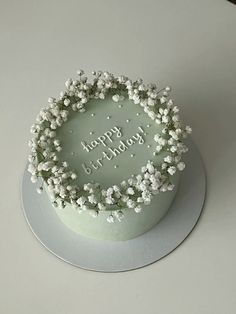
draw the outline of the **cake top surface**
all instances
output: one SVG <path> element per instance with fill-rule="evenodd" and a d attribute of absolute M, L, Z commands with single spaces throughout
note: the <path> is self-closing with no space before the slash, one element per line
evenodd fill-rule
<path fill-rule="evenodd" d="M 161 162 L 161 154 L 156 154 L 156 146 L 154 141 L 154 137 L 157 132 L 161 132 L 161 127 L 151 120 L 138 104 L 134 104 L 131 100 L 125 99 L 119 102 L 114 102 L 110 94 L 103 100 L 93 99 L 88 101 L 86 105 L 86 110 L 83 114 L 73 113 L 68 118 L 67 122 L 60 127 L 57 131 L 57 138 L 60 140 L 63 150 L 58 153 L 58 157 L 60 161 L 67 160 L 71 168 L 75 170 L 78 175 L 77 184 L 85 184 L 92 181 L 97 182 L 104 188 L 115 185 L 119 185 L 123 180 L 127 180 L 134 174 L 138 174 L 142 166 L 151 160 L 157 164 Z"/>
<path fill-rule="evenodd" d="M 35 137 L 29 142 L 31 150 L 29 157 L 29 170 L 32 175 L 31 179 L 33 183 L 41 177 L 50 192 L 54 206 L 63 206 L 69 203 L 79 210 L 92 209 L 96 215 L 102 210 L 113 210 L 121 212 L 125 208 L 132 208 L 138 213 L 141 209 L 142 205 L 151 203 L 152 195 L 174 189 L 171 178 L 177 171 L 183 170 L 185 166 L 181 158 L 187 150 L 183 140 L 191 130 L 189 126 L 183 127 L 180 120 L 178 108 L 169 97 L 170 88 L 159 89 L 155 84 L 145 85 L 141 79 L 133 81 L 124 76 L 115 77 L 112 73 L 99 71 L 93 73 L 93 79 L 90 83 L 81 69 L 76 80 L 69 79 L 65 82 L 66 90 L 60 93 L 59 99 L 48 98 L 49 105 L 41 110 L 31 130 Z M 43 186 L 37 190 L 42 191 Z"/>

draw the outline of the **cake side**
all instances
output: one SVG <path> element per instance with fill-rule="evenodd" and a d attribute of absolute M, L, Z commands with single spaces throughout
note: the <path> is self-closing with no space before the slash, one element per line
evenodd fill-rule
<path fill-rule="evenodd" d="M 133 209 L 128 208 L 124 209 L 125 213 L 125 218 L 120 221 L 116 218 L 112 224 L 107 223 L 107 218 L 111 215 L 116 216 L 116 212 L 103 211 L 99 213 L 97 218 L 93 218 L 93 212 L 88 211 L 78 211 L 72 206 L 68 204 L 65 208 L 55 208 L 57 214 L 61 221 L 70 229 L 76 233 L 88 237 L 100 240 L 121 241 L 132 239 L 148 231 L 158 223 L 167 213 L 175 197 L 178 187 L 180 176 L 178 172 L 173 178 L 175 186 L 172 192 L 160 193 L 154 196 L 152 202 L 148 205 L 137 215 Z"/>

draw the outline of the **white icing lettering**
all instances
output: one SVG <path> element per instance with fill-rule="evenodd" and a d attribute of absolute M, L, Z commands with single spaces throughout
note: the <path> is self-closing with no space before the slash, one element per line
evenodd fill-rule
<path fill-rule="evenodd" d="M 91 146 L 94 148 L 98 146 L 100 144 L 95 140 L 94 139 L 91 143 Z"/>
<path fill-rule="evenodd" d="M 103 158 L 99 158 L 98 157 L 97 162 L 99 165 L 99 166 L 103 166 L 102 162 Z"/>
<path fill-rule="evenodd" d="M 112 155 L 106 154 L 108 153 L 103 151 L 103 153 L 104 157 L 105 157 L 109 160 L 111 160 L 113 158 Z"/>
<path fill-rule="evenodd" d="M 119 150 L 120 149 L 115 148 L 111 149 L 113 148 L 109 148 L 110 151 L 115 157 L 121 153 Z"/>
<path fill-rule="evenodd" d="M 84 170 L 86 174 L 90 175 L 92 171 L 90 167 L 86 166 L 86 164 L 82 163 L 83 170 Z"/>
<path fill-rule="evenodd" d="M 123 152 L 129 147 L 122 141 L 120 141 L 120 145 L 118 147 L 121 152 Z"/>
<path fill-rule="evenodd" d="M 94 164 L 93 161 L 90 161 L 90 163 L 95 170 L 97 170 L 99 167 Z"/>
<path fill-rule="evenodd" d="M 106 147 L 107 146 L 105 142 L 106 138 L 103 134 L 102 136 L 98 137 L 98 139 L 102 145 Z"/>
<path fill-rule="evenodd" d="M 88 152 L 90 152 L 93 148 L 89 145 L 82 141 L 81 144 L 83 147 L 83 149 L 87 151 Z"/>
<path fill-rule="evenodd" d="M 138 127 L 141 132 L 144 133 L 144 131 L 140 125 L 139 127 Z"/>
<path fill-rule="evenodd" d="M 107 160 L 109 161 L 118 156 L 124 152 L 129 149 L 129 147 L 135 144 L 142 144 L 145 142 L 145 138 L 146 134 L 143 128 L 140 125 L 138 128 L 139 131 L 130 137 L 131 138 L 119 140 L 119 144 L 115 147 L 109 147 L 107 141 L 112 142 L 114 141 L 114 134 L 119 139 L 122 135 L 121 128 L 116 126 L 94 140 L 88 144 L 82 140 L 81 144 L 86 151 L 89 152 L 94 149 L 100 144 L 106 147 L 107 149 L 106 151 L 102 151 L 102 156 L 94 161 L 87 161 L 91 164 L 88 166 L 84 163 L 82 163 L 82 167 L 86 174 L 90 175 L 94 170 L 97 170 L 104 166 L 104 161 Z M 135 156 L 131 153 L 131 157 Z"/>
<path fill-rule="evenodd" d="M 120 128 L 116 126 L 110 130 L 115 134 L 116 134 L 116 135 L 118 138 L 122 136 L 121 129 L 122 128 Z"/>
<path fill-rule="evenodd" d="M 127 140 L 127 144 L 130 146 L 134 144 L 135 143 L 133 139 L 131 138 Z"/>
<path fill-rule="evenodd" d="M 96 139 L 92 141 L 92 142 L 88 144 L 84 141 L 81 142 L 81 144 L 86 151 L 89 152 L 94 149 L 99 145 L 101 144 L 106 147 L 107 147 L 107 141 L 109 142 L 113 142 L 114 140 L 114 135 L 118 138 L 120 138 L 122 135 L 121 128 L 117 126 L 116 126 L 105 132 L 104 133 L 104 134 L 100 136 Z M 90 133 L 91 135 L 91 132 Z"/>
<path fill-rule="evenodd" d="M 114 134 L 110 131 L 108 131 L 104 133 L 104 136 L 111 142 L 113 142 L 112 138 L 112 134 Z"/>
<path fill-rule="evenodd" d="M 144 139 L 143 138 L 140 134 L 141 133 L 136 133 L 136 135 L 133 135 L 133 137 L 139 144 L 143 144 L 144 143 Z"/>

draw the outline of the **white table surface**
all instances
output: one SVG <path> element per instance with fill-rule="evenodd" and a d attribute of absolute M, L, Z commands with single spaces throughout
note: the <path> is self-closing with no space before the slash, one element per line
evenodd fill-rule
<path fill-rule="evenodd" d="M 235 129 L 236 107 L 236 6 L 224 0 L 207 0 L 100 1 L 1 1 L 0 6 L 0 168 L 1 177 L 0 182 L 0 314 L 78 314 L 154 313 L 169 314 L 236 314 L 236 134 Z M 114 274 L 95 273 L 75 268 L 59 260 L 41 246 L 29 229 L 22 214 L 19 188 L 28 150 L 26 143 L 30 136 L 29 129 L 39 110 L 46 102 L 48 97 L 57 95 L 62 88 L 64 80 L 74 75 L 77 68 L 84 68 L 87 72 L 96 69 L 109 70 L 117 74 L 127 74 L 133 78 L 142 77 L 149 82 L 159 82 L 161 86 L 172 85 L 175 98 L 183 110 L 184 120 L 193 126 L 193 137 L 203 156 L 208 174 L 208 196 L 204 212 L 194 232 L 177 250 L 157 263 L 136 271 Z"/>

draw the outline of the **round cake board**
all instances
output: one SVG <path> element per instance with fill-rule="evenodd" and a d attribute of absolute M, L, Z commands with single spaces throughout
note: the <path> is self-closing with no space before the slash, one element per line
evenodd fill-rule
<path fill-rule="evenodd" d="M 139 237 L 125 241 L 104 241 L 91 239 L 78 235 L 66 227 L 59 219 L 45 192 L 40 195 L 36 192 L 37 184 L 32 184 L 30 180 L 30 175 L 25 168 L 22 184 L 22 198 L 23 210 L 27 221 L 32 231 L 38 240 L 52 253 L 62 260 L 75 266 L 88 270 L 103 272 L 119 272 L 137 269 L 153 263 L 159 260 L 170 253 L 175 249 L 183 242 L 193 229 L 197 223 L 203 208 L 206 192 L 206 174 L 201 156 L 193 142 L 189 142 L 189 150 L 185 159 L 187 167 L 183 172 L 177 194 L 171 207 L 163 219 L 152 229 Z"/>

